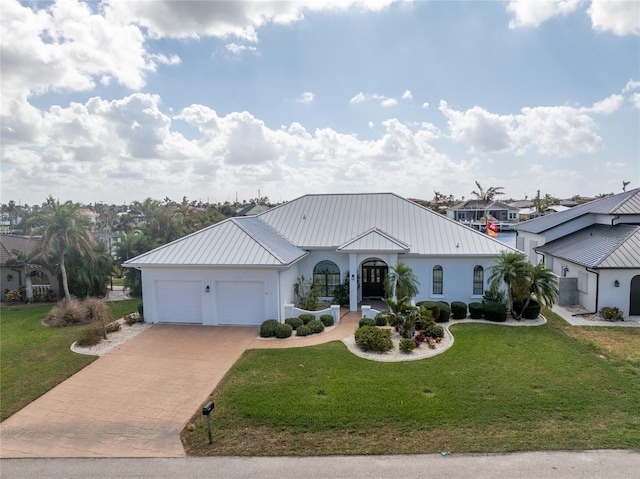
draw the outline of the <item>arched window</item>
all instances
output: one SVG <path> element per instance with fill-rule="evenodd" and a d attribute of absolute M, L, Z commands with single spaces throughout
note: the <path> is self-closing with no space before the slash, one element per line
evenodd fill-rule
<path fill-rule="evenodd" d="M 478 265 L 474 267 L 473 280 L 473 295 L 482 295 L 484 292 L 484 270 L 482 266 Z"/>
<path fill-rule="evenodd" d="M 433 272 L 432 289 L 433 295 L 443 295 L 443 269 L 441 265 L 437 265 L 433 267 Z"/>
<path fill-rule="evenodd" d="M 320 284 L 320 297 L 333 297 L 335 287 L 340 284 L 340 271 L 337 265 L 331 261 L 325 260 L 318 263 L 314 268 L 313 273 L 314 281 Z"/>

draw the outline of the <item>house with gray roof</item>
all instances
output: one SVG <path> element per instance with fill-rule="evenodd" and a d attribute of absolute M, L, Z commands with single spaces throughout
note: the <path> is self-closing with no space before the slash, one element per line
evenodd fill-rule
<path fill-rule="evenodd" d="M 384 295 L 383 282 L 391 267 L 402 261 L 412 268 L 421 285 L 415 300 L 480 301 L 487 286 L 487 269 L 494 264 L 496 256 L 510 247 L 490 237 L 390 192 L 371 194 L 344 194 L 306 195 L 254 216 L 230 218 L 127 261 L 123 266 L 141 269 L 145 318 L 149 322 L 181 322 L 211 325 L 224 324 L 256 325 L 269 318 L 285 321 L 285 305 L 294 302 L 294 285 L 300 278 L 315 279 L 321 283 L 322 299 L 331 302 L 335 287 L 346 282 L 349 286 L 349 308 L 355 312 L 361 303 Z"/>
<path fill-rule="evenodd" d="M 484 203 L 478 200 L 467 200 L 452 207 L 447 210 L 447 216 L 455 221 L 468 222 L 478 222 L 485 216 L 485 207 Z M 492 201 L 486 207 L 487 214 L 492 217 L 501 222 L 517 222 L 519 218 L 518 216 L 520 208 L 516 207 L 497 201 Z"/>
<path fill-rule="evenodd" d="M 529 260 L 535 264 L 542 261 L 559 276 L 560 295 L 559 304 L 563 306 L 570 305 L 581 305 L 591 312 L 606 306 L 616 306 L 626 315 L 635 316 L 640 315 L 640 188 L 599 199 L 521 223 L 514 228 L 517 232 L 516 247 L 528 255 Z"/>

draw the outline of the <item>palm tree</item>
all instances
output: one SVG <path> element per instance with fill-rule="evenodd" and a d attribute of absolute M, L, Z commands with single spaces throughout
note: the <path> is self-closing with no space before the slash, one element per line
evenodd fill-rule
<path fill-rule="evenodd" d="M 385 277 L 385 293 L 388 298 L 392 298 L 395 297 L 397 301 L 404 297 L 413 298 L 418 292 L 418 286 L 420 283 L 410 267 L 400 261 L 396 265 L 391 267 L 391 272 Z"/>
<path fill-rule="evenodd" d="M 479 201 L 484 205 L 484 215 L 485 221 L 488 221 L 487 210 L 489 204 L 494 200 L 496 196 L 500 195 L 504 195 L 503 187 L 495 187 L 491 186 L 485 191 L 476 179 L 475 183 L 478 189 L 471 192 L 472 195 L 476 196 Z"/>
<path fill-rule="evenodd" d="M 509 304 L 509 309 L 513 311 L 513 304 L 514 300 L 524 296 L 529 292 L 529 284 L 527 280 L 527 274 L 528 264 L 525 253 L 517 251 L 502 251 L 496 260 L 496 264 L 490 268 L 489 285 L 491 289 L 499 290 L 504 282 L 506 286 Z"/>
<path fill-rule="evenodd" d="M 557 301 L 559 293 L 558 289 L 557 278 L 551 269 L 547 268 L 542 262 L 534 266 L 529 263 L 529 273 L 530 293 L 536 300 L 540 304 L 550 308 L 553 303 Z M 528 300 L 526 306 L 528 305 Z"/>
<path fill-rule="evenodd" d="M 61 204 L 50 195 L 47 200 L 48 206 L 43 212 L 44 226 L 42 233 L 42 247 L 47 250 L 56 250 L 62 277 L 65 298 L 69 301 L 71 297 L 69 290 L 65 256 L 71 247 L 81 252 L 91 252 L 93 242 L 89 232 L 90 226 L 87 219 L 78 214 L 76 205 L 70 201 Z"/>

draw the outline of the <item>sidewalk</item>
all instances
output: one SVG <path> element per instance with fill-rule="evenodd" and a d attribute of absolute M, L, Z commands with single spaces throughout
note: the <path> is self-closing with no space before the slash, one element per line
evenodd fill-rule
<path fill-rule="evenodd" d="M 636 316 L 629 317 L 622 321 L 613 322 L 609 321 L 602 321 L 587 319 L 577 314 L 577 316 L 566 308 L 558 305 L 554 305 L 552 311 L 560 316 L 571 325 L 576 326 L 592 326 L 615 327 L 640 327 L 640 317 Z"/>

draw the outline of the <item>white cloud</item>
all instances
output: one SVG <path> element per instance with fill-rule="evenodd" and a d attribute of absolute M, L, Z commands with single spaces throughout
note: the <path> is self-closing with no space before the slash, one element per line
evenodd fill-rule
<path fill-rule="evenodd" d="M 424 109 L 428 109 L 430 105 L 428 102 L 424 102 L 422 105 L 423 110 Z"/>
<path fill-rule="evenodd" d="M 632 91 L 635 89 L 640 88 L 640 81 L 637 81 L 629 80 L 622 91 L 625 93 Z"/>
<path fill-rule="evenodd" d="M 236 55 L 239 55 L 245 52 L 257 53 L 257 48 L 254 46 L 235 43 L 231 42 L 233 43 L 226 44 L 225 47 L 228 51 Z"/>
<path fill-rule="evenodd" d="M 591 19 L 593 28 L 597 30 L 608 31 L 620 36 L 627 35 L 640 35 L 640 2 L 636 1 L 622 0 L 593 0 L 588 10 L 588 13 Z"/>
<path fill-rule="evenodd" d="M 385 107 L 388 107 L 397 105 L 398 101 L 394 98 L 386 98 L 381 101 L 381 105 Z"/>
<path fill-rule="evenodd" d="M 375 123 L 373 121 L 369 121 L 368 123 L 368 127 L 371 129 L 373 129 L 375 127 Z"/>
<path fill-rule="evenodd" d="M 297 101 L 301 103 L 308 104 L 309 104 L 313 102 L 315 97 L 314 93 L 310 92 L 304 92 L 301 96 Z"/>
<path fill-rule="evenodd" d="M 624 102 L 624 97 L 618 94 L 614 94 L 607 98 L 598 102 L 595 102 L 591 107 L 587 108 L 580 108 L 579 111 L 583 113 L 591 113 L 610 114 L 614 112 L 619 109 Z"/>
<path fill-rule="evenodd" d="M 367 98 L 363 92 L 360 92 L 350 99 L 350 102 L 351 104 L 355 104 L 363 102 L 367 100 Z"/>
<path fill-rule="evenodd" d="M 388 97 L 375 93 L 371 94 L 360 92 L 350 99 L 350 104 L 355 104 L 362 103 L 366 101 L 379 101 L 381 106 L 386 107 L 397 105 L 398 101 L 396 98 Z"/>
<path fill-rule="evenodd" d="M 405 91 L 402 96 L 402 99 L 412 99 L 412 92 L 409 90 L 405 90 Z"/>
<path fill-rule="evenodd" d="M 640 110 L 640 93 L 635 93 L 630 96 L 629 101 L 635 108 Z"/>
<path fill-rule="evenodd" d="M 553 17 L 559 15 L 566 15 L 574 11 L 580 5 L 580 0 L 511 0 L 507 5 L 507 11 L 515 17 L 509 23 L 509 28 L 530 27 L 537 27 L 544 22 Z"/>

